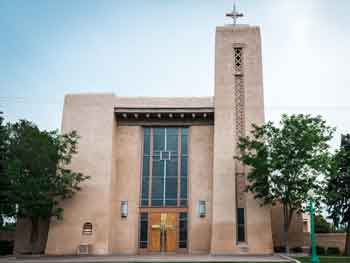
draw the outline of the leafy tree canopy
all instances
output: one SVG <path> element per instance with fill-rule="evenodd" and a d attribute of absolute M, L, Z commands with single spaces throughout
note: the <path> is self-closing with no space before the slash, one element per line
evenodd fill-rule
<path fill-rule="evenodd" d="M 315 215 L 314 219 L 315 227 L 315 232 L 318 233 L 328 233 L 332 232 L 331 225 L 321 214 L 317 214 L 319 215 Z"/>
<path fill-rule="evenodd" d="M 339 226 L 344 224 L 347 235 L 346 240 L 346 246 L 345 250 L 347 255 L 350 255 L 350 135 L 342 136 L 342 144 L 339 150 L 334 154 L 332 159 L 329 168 L 326 180 L 326 186 L 324 195 L 326 200 L 324 200 L 327 205 L 330 218 L 332 218 L 336 227 L 340 227 Z"/>
<path fill-rule="evenodd" d="M 0 133 L 2 157 L 0 161 L 0 171 L 1 175 L 0 180 L 1 191 L 0 198 L 0 212 L 1 216 L 12 216 L 28 218 L 32 223 L 30 238 L 32 253 L 41 253 L 40 243 L 38 243 L 39 219 L 48 219 L 53 216 L 61 218 L 63 213 L 63 209 L 60 205 L 60 201 L 72 197 L 74 193 L 80 190 L 80 183 L 89 178 L 78 172 L 73 171 L 68 168 L 73 155 L 77 153 L 78 136 L 75 131 L 61 135 L 56 131 L 42 131 L 34 124 L 25 120 L 12 124 L 2 125 L 3 119 L 1 118 Z"/>
<path fill-rule="evenodd" d="M 67 166 L 70 162 L 73 154 L 77 152 L 78 135 L 74 131 L 68 134 L 61 135 L 56 131 L 49 132 L 45 131 L 40 131 L 36 125 L 28 121 L 22 120 L 17 123 L 6 125 L 7 139 L 6 143 L 7 151 L 7 158 L 4 163 L 4 174 L 9 187 L 5 194 L 8 201 L 12 204 L 17 204 L 17 209 L 16 214 L 21 217 L 36 218 L 40 217 L 47 218 L 53 216 L 60 218 L 63 211 L 59 204 L 60 200 L 72 197 L 75 192 L 80 190 L 79 183 L 89 178 L 80 173 L 68 169 Z"/>
<path fill-rule="evenodd" d="M 8 152 L 7 141 L 8 135 L 7 130 L 4 124 L 3 123 L 4 120 L 2 116 L 2 112 L 0 112 L 0 225 L 1 227 L 4 223 L 4 216 L 7 215 L 11 215 L 15 213 L 15 208 L 14 204 L 12 204 L 8 198 L 8 195 L 5 193 L 8 193 L 10 189 L 9 179 L 5 174 L 5 166 L 7 158 Z"/>
<path fill-rule="evenodd" d="M 249 183 L 248 190 L 254 193 L 256 199 L 261 200 L 262 204 L 275 204 L 280 201 L 283 205 L 284 219 L 284 228 L 287 234 L 291 221 L 294 212 L 301 211 L 303 206 L 308 199 L 308 191 L 312 189 L 319 189 L 320 183 L 319 176 L 325 172 L 328 166 L 329 155 L 329 141 L 332 137 L 334 129 L 326 125 L 326 123 L 320 116 L 314 117 L 307 115 L 292 115 L 288 116 L 283 114 L 278 127 L 271 122 L 261 126 L 253 125 L 253 129 L 250 136 L 240 138 L 238 145 L 241 154 L 237 158 L 250 168 L 248 172 L 248 177 Z"/>

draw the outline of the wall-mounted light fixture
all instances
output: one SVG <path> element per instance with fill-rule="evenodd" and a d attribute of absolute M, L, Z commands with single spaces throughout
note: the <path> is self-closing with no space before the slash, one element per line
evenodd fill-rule
<path fill-rule="evenodd" d="M 120 212 L 122 218 L 126 218 L 128 215 L 128 201 L 121 201 Z"/>
<path fill-rule="evenodd" d="M 205 217 L 206 215 L 206 202 L 203 200 L 199 200 L 198 203 L 198 216 L 201 217 Z"/>

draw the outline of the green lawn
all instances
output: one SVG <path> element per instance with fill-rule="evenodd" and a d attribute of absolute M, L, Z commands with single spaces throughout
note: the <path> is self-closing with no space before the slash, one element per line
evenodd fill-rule
<path fill-rule="evenodd" d="M 320 257 L 320 263 L 350 263 L 350 257 Z M 298 257 L 297 259 L 301 261 L 303 263 L 308 263 L 310 262 L 309 257 Z M 241 262 L 231 262 L 234 263 L 262 263 L 261 261 L 259 262 L 253 262 L 243 261 Z M 220 261 L 216 261 L 214 262 L 202 262 L 205 263 L 220 263 Z M 181 262 L 184 263 L 192 263 L 190 262 Z M 174 263 L 179 263 L 177 262 L 173 262 Z M 263 262 L 266 263 L 270 263 L 268 262 Z M 275 263 L 279 263 L 277 262 L 272 262 Z M 282 263 L 286 263 L 284 262 L 279 262 Z M 171 263 L 171 262 L 167 262 L 167 263 Z M 131 263 L 133 262 L 131 261 L 130 261 Z M 93 263 L 92 261 L 91 263 Z M 222 263 L 224 263 L 223 261 Z M 226 261 L 225 263 L 227 263 Z"/>
<path fill-rule="evenodd" d="M 320 263 L 350 263 L 350 257 L 331 257 L 321 256 L 320 259 Z M 308 263 L 310 262 L 310 258 L 308 257 L 303 257 L 299 258 L 296 259 L 300 260 L 303 263 Z"/>

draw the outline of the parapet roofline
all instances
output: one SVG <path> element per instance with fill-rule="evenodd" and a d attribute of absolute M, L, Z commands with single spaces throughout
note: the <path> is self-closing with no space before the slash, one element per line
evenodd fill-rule
<path fill-rule="evenodd" d="M 156 108 L 164 109 L 197 108 L 214 108 L 214 97 L 120 97 L 116 96 L 114 107 L 117 108 L 124 109 L 128 108 L 141 109 L 158 109 Z"/>

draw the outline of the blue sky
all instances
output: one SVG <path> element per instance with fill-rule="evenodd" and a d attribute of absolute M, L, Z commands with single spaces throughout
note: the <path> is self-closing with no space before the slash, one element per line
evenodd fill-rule
<path fill-rule="evenodd" d="M 0 108 L 9 122 L 24 118 L 31 120 L 44 129 L 55 129 L 60 127 L 64 95 L 68 93 L 91 92 L 112 92 L 121 96 L 212 96 L 214 87 L 214 47 L 215 27 L 231 22 L 223 16 L 232 6 L 232 0 L 150 0 L 144 1 L 94 0 L 0 0 Z M 262 31 L 265 103 L 267 120 L 277 121 L 282 113 L 307 113 L 323 115 L 330 124 L 337 127 L 339 133 L 350 132 L 349 50 L 350 42 L 350 1 L 344 0 L 329 1 L 323 0 L 237 0 L 238 9 L 246 15 L 240 22 L 260 26 Z M 335 138 L 333 145 L 338 145 L 340 138 Z"/>

